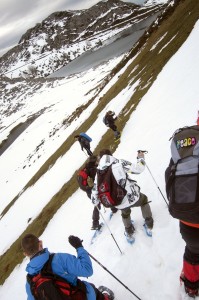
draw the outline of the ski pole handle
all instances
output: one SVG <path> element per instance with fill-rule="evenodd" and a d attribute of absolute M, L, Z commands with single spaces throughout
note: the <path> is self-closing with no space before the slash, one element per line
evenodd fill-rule
<path fill-rule="evenodd" d="M 146 150 L 137 150 L 138 153 L 142 153 L 147 154 L 149 152 Z"/>

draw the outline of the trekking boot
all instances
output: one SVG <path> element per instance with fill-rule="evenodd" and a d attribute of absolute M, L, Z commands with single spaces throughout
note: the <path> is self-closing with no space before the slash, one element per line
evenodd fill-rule
<path fill-rule="evenodd" d="M 152 217 L 149 217 L 145 219 L 145 223 L 147 227 L 151 230 L 152 230 L 153 226 L 153 224 L 154 222 Z"/>
<path fill-rule="evenodd" d="M 148 217 L 150 218 L 146 218 L 145 221 L 144 226 L 143 224 L 146 234 L 150 237 L 152 237 L 152 232 L 153 224 L 154 222 L 152 217 Z"/>
<path fill-rule="evenodd" d="M 188 294 L 189 297 L 194 298 L 199 295 L 199 293 L 198 289 L 192 289 L 185 286 L 184 286 L 186 294 Z"/>
<path fill-rule="evenodd" d="M 115 298 L 114 295 L 113 291 L 112 291 L 108 288 L 104 286 L 100 286 L 98 289 L 104 296 L 104 300 L 113 300 Z"/>
<path fill-rule="evenodd" d="M 133 225 L 133 223 L 131 226 L 127 228 L 125 226 L 125 230 L 124 234 L 126 237 L 127 241 L 131 244 L 133 244 L 135 240 L 134 236 L 133 236 L 135 229 Z"/>
<path fill-rule="evenodd" d="M 91 230 L 100 230 L 102 226 L 101 224 L 95 225 L 94 223 L 91 228 Z"/>
<path fill-rule="evenodd" d="M 111 212 L 109 216 L 109 220 L 110 219 L 114 216 L 113 215 L 117 213 L 118 209 L 114 207 L 111 207 Z"/>
<path fill-rule="evenodd" d="M 127 228 L 128 227 L 125 227 L 125 231 L 128 236 L 129 234 L 129 236 L 134 234 L 135 229 L 132 223 L 131 226 Z"/>
<path fill-rule="evenodd" d="M 115 213 L 119 210 L 115 207 L 111 207 L 112 214 L 113 213 Z"/>
<path fill-rule="evenodd" d="M 121 136 L 120 133 L 121 132 L 115 131 L 114 134 L 114 138 L 115 140 L 119 140 Z"/>

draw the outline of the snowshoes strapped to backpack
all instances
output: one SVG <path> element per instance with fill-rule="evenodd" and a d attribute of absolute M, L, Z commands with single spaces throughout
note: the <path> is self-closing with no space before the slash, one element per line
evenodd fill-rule
<path fill-rule="evenodd" d="M 199 223 L 199 126 L 195 125 L 195 126 L 181 128 L 177 130 L 174 134 L 172 138 L 171 149 L 171 153 L 172 159 L 170 165 L 167 169 L 166 174 L 167 179 L 166 185 L 166 189 L 167 195 L 169 202 L 169 210 L 171 215 L 175 218 L 188 222 L 195 223 Z"/>

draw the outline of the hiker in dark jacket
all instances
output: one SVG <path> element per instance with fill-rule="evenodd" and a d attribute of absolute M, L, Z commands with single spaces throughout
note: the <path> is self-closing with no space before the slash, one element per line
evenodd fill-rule
<path fill-rule="evenodd" d="M 180 277 L 184 285 L 185 292 L 191 297 L 194 298 L 194 297 L 199 295 L 199 224 L 188 222 L 183 221 L 185 220 L 180 220 L 179 223 L 180 233 L 182 237 L 186 244 L 183 257 L 183 268 Z M 167 183 L 169 179 L 169 175 L 171 174 L 171 170 L 174 165 L 174 162 L 171 158 L 169 165 L 166 170 L 165 173 L 165 179 L 166 183 Z M 167 190 L 167 194 L 168 196 L 168 192 Z"/>
<path fill-rule="evenodd" d="M 120 137 L 120 133 L 117 129 L 117 125 L 116 127 L 115 122 L 117 119 L 117 117 L 113 111 L 108 111 L 105 116 L 104 119 L 104 121 L 106 125 L 107 126 L 112 129 L 114 133 L 115 139 L 119 139 Z"/>
<path fill-rule="evenodd" d="M 77 253 L 77 258 L 73 255 L 66 253 L 57 253 L 53 256 L 52 263 L 52 267 L 53 273 L 60 276 L 73 286 L 77 286 L 78 282 L 78 276 L 83 277 L 88 277 L 93 274 L 93 270 L 91 261 L 89 256 L 87 252 L 82 245 L 82 241 L 77 237 L 73 236 L 69 236 L 68 240 L 71 245 L 76 249 Z M 26 268 L 27 273 L 31 275 L 35 275 L 39 273 L 49 259 L 50 253 L 47 248 L 43 248 L 42 240 L 37 239 L 39 238 L 32 234 L 26 234 L 21 241 L 21 245 L 25 256 L 29 257 L 30 261 Z M 81 281 L 83 286 L 86 291 L 87 300 L 111 300 L 115 298 L 113 294 L 109 295 L 105 289 L 107 289 L 100 286 L 98 290 L 93 284 L 86 281 Z M 32 294 L 30 288 L 30 284 L 26 281 L 26 291 L 28 296 L 27 300 L 34 300 L 35 298 Z"/>
<path fill-rule="evenodd" d="M 88 161 L 83 168 L 88 176 L 89 176 L 87 180 L 86 185 L 82 177 L 78 175 L 77 178 L 78 183 L 81 189 L 86 192 L 88 197 L 91 199 L 91 194 L 93 186 L 96 173 L 97 169 L 97 156 L 90 156 L 88 159 Z M 99 211 L 101 208 L 100 202 L 98 205 L 94 207 L 92 217 L 92 225 L 91 230 L 95 230 L 98 229 L 98 231 L 101 227 L 99 222 L 100 218 Z M 116 213 L 117 211 L 117 209 L 113 207 L 111 210 L 112 210 L 112 213 Z"/>
<path fill-rule="evenodd" d="M 84 148 L 86 150 L 88 155 L 91 156 L 93 155 L 92 151 L 90 149 L 90 142 L 84 137 L 79 135 L 75 135 L 77 136 L 74 136 L 74 139 L 77 141 L 79 141 L 81 148 L 82 152 Z"/>

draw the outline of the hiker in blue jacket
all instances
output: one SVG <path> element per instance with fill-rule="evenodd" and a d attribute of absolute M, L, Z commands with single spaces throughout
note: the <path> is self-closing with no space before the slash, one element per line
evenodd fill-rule
<path fill-rule="evenodd" d="M 58 275 L 65 279 L 69 283 L 74 286 L 76 286 L 78 281 L 78 276 L 83 277 L 88 277 L 93 274 L 93 270 L 91 261 L 87 251 L 83 248 L 82 244 L 82 240 L 75 236 L 69 236 L 68 240 L 71 245 L 76 249 L 77 253 L 77 257 L 73 255 L 66 253 L 56 253 L 53 258 L 51 266 L 52 266 L 53 273 Z M 35 235 L 31 234 L 27 234 L 22 238 L 21 245 L 25 256 L 30 257 L 30 261 L 26 268 L 27 273 L 31 275 L 35 275 L 39 273 L 49 258 L 50 253 L 47 248 L 43 248 L 42 241 L 38 239 Z M 103 291 L 100 286 L 98 290 L 93 284 L 86 281 L 82 281 L 83 285 L 85 285 L 86 289 L 87 300 L 111 300 L 115 297 L 111 297 L 105 289 Z M 26 284 L 27 300 L 35 300 L 35 298 L 31 292 L 30 285 L 27 280 Z"/>

